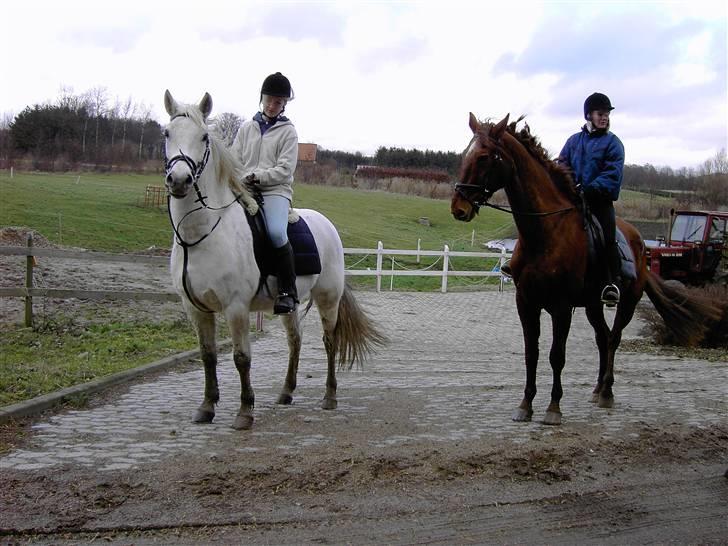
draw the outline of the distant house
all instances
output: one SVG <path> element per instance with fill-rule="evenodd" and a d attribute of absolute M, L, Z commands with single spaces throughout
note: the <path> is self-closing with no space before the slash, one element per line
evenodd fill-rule
<path fill-rule="evenodd" d="M 306 163 L 316 163 L 317 145 L 313 143 L 298 143 L 298 161 Z"/>

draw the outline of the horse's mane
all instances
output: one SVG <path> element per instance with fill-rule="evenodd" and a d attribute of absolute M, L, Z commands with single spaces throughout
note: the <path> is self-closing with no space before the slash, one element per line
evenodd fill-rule
<path fill-rule="evenodd" d="M 209 132 L 208 133 L 210 142 L 211 154 L 218 159 L 214 162 L 216 179 L 221 183 L 227 183 L 230 188 L 237 194 L 244 193 L 249 194 L 249 192 L 241 182 L 242 165 L 235 155 L 231 151 L 210 128 L 197 105 L 183 104 L 178 104 L 178 110 L 177 115 L 184 115 Z"/>
<path fill-rule="evenodd" d="M 542 145 L 537 137 L 531 133 L 530 128 L 526 122 L 521 129 L 517 129 L 517 124 L 525 118 L 525 115 L 521 115 L 518 119 L 507 125 L 506 131 L 518 141 L 524 148 L 547 172 L 549 176 L 560 190 L 572 200 L 576 200 L 577 194 L 571 169 L 559 163 L 551 158 L 548 152 Z M 489 120 L 483 123 L 489 131 L 495 124 Z"/>

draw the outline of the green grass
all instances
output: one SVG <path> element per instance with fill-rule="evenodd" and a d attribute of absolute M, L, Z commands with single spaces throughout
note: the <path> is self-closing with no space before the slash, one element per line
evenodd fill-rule
<path fill-rule="evenodd" d="M 12 179 L 5 173 L 0 176 L 0 225 L 25 226 L 36 230 L 53 243 L 102 251 L 121 252 L 141 251 L 151 246 L 168 247 L 171 243 L 171 231 L 165 210 L 142 207 L 146 185 L 162 185 L 161 176 L 125 174 L 16 174 Z M 477 220 L 467 224 L 455 221 L 450 215 L 448 201 L 412 197 L 375 191 L 365 191 L 324 186 L 296 184 L 294 202 L 296 207 L 316 209 L 326 215 L 336 225 L 345 247 L 375 248 L 380 239 L 386 248 L 415 249 L 419 238 L 423 249 L 441 250 L 446 243 L 454 250 L 469 249 L 473 229 L 477 243 L 513 233 L 513 222 L 507 214 L 485 209 Z M 429 218 L 431 226 L 422 225 L 418 221 L 422 217 Z"/>
<path fill-rule="evenodd" d="M 159 358 L 195 347 L 196 343 L 193 331 L 189 324 L 180 322 L 155 324 L 139 323 L 123 323 L 91 324 L 81 327 L 76 325 L 69 319 L 62 318 L 35 328 L 4 328 L 0 333 L 0 340 L 3 350 L 0 354 L 0 406 L 7 405 L 148 363 Z"/>

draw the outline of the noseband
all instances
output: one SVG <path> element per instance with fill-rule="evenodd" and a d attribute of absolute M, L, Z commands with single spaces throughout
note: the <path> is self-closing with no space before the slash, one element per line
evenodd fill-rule
<path fill-rule="evenodd" d="M 494 193 L 495 192 L 487 190 L 484 186 L 476 184 L 471 184 L 457 183 L 454 188 L 455 192 L 463 199 L 469 203 L 474 209 L 477 214 L 481 206 L 493 206 L 487 202 Z M 476 198 L 473 194 L 469 195 L 465 192 L 467 191 L 478 192 L 482 194 L 482 198 Z"/>

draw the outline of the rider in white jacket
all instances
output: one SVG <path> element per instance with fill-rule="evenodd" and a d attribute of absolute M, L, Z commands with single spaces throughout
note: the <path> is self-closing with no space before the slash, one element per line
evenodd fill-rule
<path fill-rule="evenodd" d="M 276 260 L 279 293 L 274 305 L 274 313 L 283 314 L 293 312 L 298 302 L 295 281 L 294 256 L 287 236 L 288 212 L 291 206 L 293 176 L 297 164 L 298 150 L 298 137 L 293 123 L 286 117 L 282 115 L 286 105 L 294 96 L 289 80 L 279 72 L 268 76 L 263 83 L 260 97 L 261 111 L 241 126 L 233 144 L 233 151 L 241 161 L 246 182 L 255 186 L 262 195 L 266 224 Z"/>

